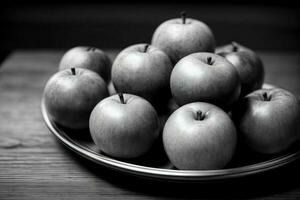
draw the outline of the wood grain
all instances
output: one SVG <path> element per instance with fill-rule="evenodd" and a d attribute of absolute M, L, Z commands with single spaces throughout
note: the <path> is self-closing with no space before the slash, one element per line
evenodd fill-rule
<path fill-rule="evenodd" d="M 152 180 L 145 180 L 111 171 L 80 157 L 60 144 L 48 130 L 43 121 L 40 110 L 40 103 L 44 86 L 51 75 L 57 71 L 57 66 L 63 51 L 17 51 L 10 55 L 0 68 L 0 199 L 138 199 L 193 199 L 206 198 L 223 199 L 227 197 L 254 199 L 296 199 L 300 197 L 300 161 L 280 169 L 258 176 L 220 183 L 194 184 L 162 183 Z M 288 89 L 300 96 L 300 52 L 259 52 L 264 62 L 266 70 L 266 82 L 278 85 Z M 110 57 L 114 58 L 118 51 L 108 50 Z"/>

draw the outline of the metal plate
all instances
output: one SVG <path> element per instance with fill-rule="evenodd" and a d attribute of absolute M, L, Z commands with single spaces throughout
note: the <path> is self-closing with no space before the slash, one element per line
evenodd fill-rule
<path fill-rule="evenodd" d="M 76 153 L 105 167 L 141 177 L 149 178 L 153 178 L 161 180 L 169 180 L 191 182 L 196 181 L 201 182 L 223 180 L 252 175 L 265 172 L 285 165 L 294 161 L 300 157 L 300 145 L 295 145 L 294 147 L 283 153 L 269 156 L 250 153 L 238 146 L 238 152 L 226 168 L 217 170 L 178 170 L 174 168 L 167 158 L 160 141 L 157 142 L 148 154 L 137 159 L 123 160 L 116 159 L 103 154 L 97 148 L 90 136 L 88 130 L 76 131 L 63 128 L 51 120 L 47 112 L 43 98 L 41 105 L 42 114 L 45 122 L 50 131 L 65 145 Z"/>

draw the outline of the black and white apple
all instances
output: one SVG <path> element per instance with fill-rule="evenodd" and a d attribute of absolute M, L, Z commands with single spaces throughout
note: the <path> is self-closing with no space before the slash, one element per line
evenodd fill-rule
<path fill-rule="evenodd" d="M 231 42 L 233 43 L 217 48 L 216 53 L 224 57 L 233 64 L 238 72 L 241 80 L 241 95 L 244 96 L 253 91 L 261 88 L 264 81 L 264 77 L 265 73 L 264 70 L 263 63 L 258 55 L 254 51 L 235 42 Z"/>
<path fill-rule="evenodd" d="M 214 52 L 215 48 L 215 39 L 213 34 L 210 28 L 206 24 L 201 21 L 194 19 L 190 18 L 186 18 L 185 12 L 181 12 L 181 18 L 177 18 L 168 20 L 159 25 L 155 31 L 152 38 L 152 45 L 157 47 L 164 51 L 170 57 L 172 62 L 174 65 L 182 58 L 192 53 L 201 52 Z"/>
<path fill-rule="evenodd" d="M 150 149 L 157 138 L 158 138 L 160 129 L 160 124 L 157 113 L 150 103 L 141 97 L 135 95 L 118 93 L 118 95 L 114 95 L 104 99 L 99 103 L 97 105 L 93 110 L 90 117 L 89 126 L 91 135 L 95 143 L 101 151 L 111 156 L 121 158 L 132 158 L 140 156 L 146 153 Z"/>
<path fill-rule="evenodd" d="M 107 86 L 104 80 L 96 73 L 92 71 L 87 69 L 77 68 L 73 68 L 64 70 L 58 72 L 51 77 L 47 83 L 44 90 L 44 96 L 45 104 L 47 111 L 52 119 L 59 124 L 65 127 L 76 129 L 81 129 L 88 128 L 89 122 L 89 117 L 91 112 L 97 103 L 103 99 L 108 96 Z"/>
<path fill-rule="evenodd" d="M 134 94 L 142 97 L 146 99 L 152 103 L 156 101 L 160 101 L 169 97 L 170 97 L 170 88 L 169 84 L 171 71 L 172 71 L 173 67 L 169 58 L 164 52 L 157 48 L 151 45 L 147 44 L 137 44 L 128 47 L 119 53 L 113 64 L 112 69 L 112 81 L 116 91 L 118 92 Z"/>
<path fill-rule="evenodd" d="M 187 170 L 210 170 L 223 168 L 229 163 L 233 156 L 235 151 L 237 140 L 237 136 L 235 127 L 229 116 L 220 108 L 212 104 L 201 102 L 194 102 L 183 106 L 176 110 L 168 119 L 164 127 L 163 134 L 163 144 L 168 157 L 173 165 L 178 169 Z"/>
<path fill-rule="evenodd" d="M 63 55 L 59 64 L 59 70 L 62 70 L 72 68 L 84 68 L 89 69 L 97 73 L 107 82 L 109 81 L 111 74 L 111 62 L 109 58 L 104 51 L 94 47 L 79 46 L 73 48 L 69 50 Z"/>
<path fill-rule="evenodd" d="M 228 108 L 239 98 L 240 92 L 240 80 L 237 71 L 231 63 L 221 56 L 211 53 L 194 53 L 183 58 L 176 64 L 172 72 L 170 80 L 170 85 L 172 94 L 175 100 L 180 106 L 188 103 L 201 101 L 212 103 L 224 108 Z"/>
<path fill-rule="evenodd" d="M 298 98 L 290 92 L 286 90 L 278 88 L 272 88 L 270 89 L 261 89 L 253 92 L 241 99 L 237 106 L 233 111 L 233 117 L 237 127 L 245 143 L 251 149 L 256 152 L 268 154 L 278 153 L 287 149 L 297 141 L 300 139 L 300 106 Z"/>

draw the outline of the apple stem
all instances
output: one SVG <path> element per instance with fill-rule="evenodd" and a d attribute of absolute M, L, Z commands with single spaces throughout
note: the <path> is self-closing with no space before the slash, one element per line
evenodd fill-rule
<path fill-rule="evenodd" d="M 232 41 L 231 43 L 232 47 L 232 51 L 235 52 L 238 50 L 238 46 L 236 42 Z"/>
<path fill-rule="evenodd" d="M 197 111 L 196 116 L 196 120 L 202 120 L 206 117 L 205 116 L 202 112 L 203 111 Z"/>
<path fill-rule="evenodd" d="M 186 13 L 187 12 L 183 11 L 179 14 L 181 14 L 182 22 L 184 25 L 186 22 Z"/>
<path fill-rule="evenodd" d="M 75 68 L 71 68 L 72 75 L 76 75 L 76 73 Z"/>
<path fill-rule="evenodd" d="M 119 98 L 121 103 L 124 104 L 125 104 L 123 93 L 118 93 Z"/>
<path fill-rule="evenodd" d="M 213 64 L 212 59 L 212 57 L 208 57 L 207 60 L 207 64 L 212 65 Z"/>
<path fill-rule="evenodd" d="M 95 51 L 97 49 L 94 47 L 89 47 L 88 46 L 87 51 Z"/>
<path fill-rule="evenodd" d="M 147 52 L 149 45 L 150 44 L 146 44 L 144 50 L 144 52 Z"/>
<path fill-rule="evenodd" d="M 262 94 L 264 101 L 269 101 L 270 99 L 266 92 L 265 92 Z"/>

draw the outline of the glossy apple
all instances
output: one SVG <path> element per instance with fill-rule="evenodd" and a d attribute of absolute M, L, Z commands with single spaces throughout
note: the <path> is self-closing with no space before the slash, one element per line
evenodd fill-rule
<path fill-rule="evenodd" d="M 121 158 L 132 158 L 140 156 L 146 153 L 150 149 L 154 142 L 158 137 L 160 129 L 159 119 L 156 112 L 150 103 L 141 97 L 129 94 L 117 94 L 109 97 L 101 101 L 92 111 L 89 124 L 91 134 L 94 141 L 101 151 L 111 156 Z"/>
<path fill-rule="evenodd" d="M 224 57 L 234 65 L 238 72 L 241 80 L 241 95 L 243 96 L 253 91 L 261 88 L 264 81 L 264 69 L 263 64 L 261 60 L 257 54 L 253 51 L 235 42 L 231 42 L 233 43 L 217 48 L 216 53 Z"/>
<path fill-rule="evenodd" d="M 118 92 L 134 94 L 142 97 L 146 99 L 152 103 L 158 100 L 167 99 L 170 95 L 170 88 L 169 84 L 170 76 L 173 67 L 169 58 L 164 52 L 157 48 L 153 46 L 146 44 L 138 44 L 128 47 L 119 53 L 112 66 L 112 80 L 116 90 Z"/>
<path fill-rule="evenodd" d="M 212 104 L 201 102 L 194 102 L 183 106 L 178 109 L 170 116 L 165 125 L 163 132 L 163 144 L 166 152 L 172 164 L 179 169 L 186 170 L 206 170 L 219 169 L 225 167 L 228 162 L 232 159 L 236 146 L 237 138 L 235 126 L 227 114 L 220 108 Z"/>
<path fill-rule="evenodd" d="M 111 72 L 111 62 L 109 58 L 105 53 L 105 52 L 97 48 L 93 47 L 78 46 L 71 49 L 66 52 L 63 56 L 59 64 L 59 70 L 62 70 L 72 68 L 84 68 L 89 69 L 99 74 L 105 81 L 109 81 Z"/>
<path fill-rule="evenodd" d="M 96 73 L 92 71 L 87 69 L 77 68 L 72 68 L 64 70 L 58 72 L 51 77 L 47 83 L 44 90 L 44 95 L 45 105 L 48 112 L 52 119 L 59 124 L 69 128 L 75 129 L 79 129 L 88 128 L 89 121 L 89 117 L 92 110 L 99 101 L 108 96 L 107 86 L 104 80 Z"/>
<path fill-rule="evenodd" d="M 210 28 L 204 23 L 198 20 L 190 18 L 186 18 L 186 16 L 184 12 L 181 13 L 182 17 L 181 18 L 171 19 L 164 22 L 156 29 L 152 38 L 152 45 L 156 46 L 165 52 L 170 57 L 172 62 L 174 65 L 182 58 L 192 53 L 201 52 L 214 52 L 215 48 L 215 39 L 213 34 Z"/>
<path fill-rule="evenodd" d="M 224 108 L 228 108 L 238 99 L 240 92 L 240 82 L 238 74 L 233 65 L 223 57 L 212 53 L 195 53 L 181 59 L 175 66 L 172 72 L 170 80 L 170 85 L 172 94 L 178 104 L 183 105 L 188 103 L 201 101 L 213 103 Z"/>
<path fill-rule="evenodd" d="M 298 99 L 293 94 L 286 90 L 278 88 L 273 88 L 269 89 L 260 89 L 249 94 L 241 100 L 233 111 L 233 117 L 237 127 L 244 141 L 253 151 L 269 154 L 278 153 L 287 149 L 300 138 L 300 105 Z"/>

